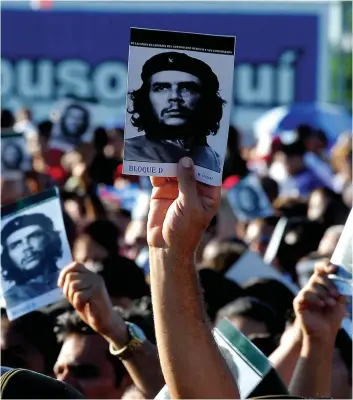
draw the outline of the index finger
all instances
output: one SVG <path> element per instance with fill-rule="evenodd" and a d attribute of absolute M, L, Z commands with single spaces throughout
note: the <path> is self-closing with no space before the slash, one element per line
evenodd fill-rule
<path fill-rule="evenodd" d="M 330 263 L 328 259 L 324 259 L 319 261 L 315 264 L 314 273 L 321 276 L 331 274 L 329 273 L 334 273 L 337 268 L 337 267 Z"/>
<path fill-rule="evenodd" d="M 60 288 L 63 284 L 68 273 L 73 272 L 85 272 L 87 269 L 84 265 L 77 262 L 74 262 L 70 264 L 63 269 L 61 271 L 58 278 L 58 285 Z"/>

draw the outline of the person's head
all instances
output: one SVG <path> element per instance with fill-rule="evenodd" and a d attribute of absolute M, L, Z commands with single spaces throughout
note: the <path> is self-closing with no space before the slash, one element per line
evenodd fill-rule
<path fill-rule="evenodd" d="M 245 240 L 249 245 L 250 250 L 260 254 L 263 257 L 270 241 L 274 230 L 278 221 L 278 217 L 268 217 L 261 219 L 257 219 L 250 222 L 247 228 L 246 233 Z"/>
<path fill-rule="evenodd" d="M 42 155 L 48 152 L 49 148 L 50 148 L 49 144 L 53 127 L 53 122 L 46 120 L 38 124 L 38 135 L 32 135 L 28 136 L 27 140 L 28 144 L 31 154 L 38 154 L 38 153 Z"/>
<path fill-rule="evenodd" d="M 217 315 L 217 320 L 224 318 L 228 318 L 233 325 L 241 332 L 248 337 L 255 335 L 261 335 L 276 334 L 281 332 L 282 327 L 277 321 L 277 315 L 275 311 L 271 306 L 264 302 L 252 297 L 242 297 L 228 304 L 219 311 Z"/>
<path fill-rule="evenodd" d="M 219 80 L 212 70 L 205 62 L 182 53 L 174 52 L 159 53 L 147 60 L 142 69 L 141 77 L 143 85 L 137 90 L 130 92 L 130 98 L 132 102 L 132 107 L 130 111 L 132 124 L 139 131 L 144 131 L 147 137 L 157 139 L 190 138 L 191 134 L 195 140 L 204 144 L 207 136 L 217 134 L 223 113 L 224 100 L 219 96 Z"/>
<path fill-rule="evenodd" d="M 150 288 L 146 282 L 143 270 L 136 265 L 134 261 L 121 256 L 114 258 L 110 258 L 94 264 L 92 269 L 96 271 L 103 278 L 109 295 L 114 306 L 115 305 L 125 309 L 131 307 L 132 302 L 137 299 L 140 299 L 146 296 L 150 296 Z"/>
<path fill-rule="evenodd" d="M 289 144 L 282 144 L 279 152 L 276 156 L 277 160 L 284 165 L 286 173 L 290 176 L 295 176 L 305 168 L 304 161 L 303 157 L 305 152 L 305 148 L 302 141 L 298 140 L 293 143 Z"/>
<path fill-rule="evenodd" d="M 243 158 L 241 153 L 243 149 L 240 145 L 241 139 L 240 133 L 236 127 L 230 126 L 229 128 L 227 146 L 226 154 L 224 163 L 223 174 L 223 181 L 228 177 L 234 175 L 242 177 L 246 176 L 248 172 L 248 169 L 246 165 L 246 162 Z"/>
<path fill-rule="evenodd" d="M 131 380 L 126 370 L 120 360 L 117 357 L 110 355 L 108 342 L 101 336 L 95 332 L 81 320 L 75 311 L 69 311 L 58 317 L 56 329 L 58 340 L 62 343 L 62 347 L 54 368 L 54 372 L 57 379 L 71 385 L 82 393 L 86 398 L 91 399 L 103 398 L 110 399 L 116 399 L 121 398 L 127 387 L 131 384 Z"/>
<path fill-rule="evenodd" d="M 1 178 L 0 176 L 1 188 L 1 205 L 4 205 L 12 203 L 31 194 L 26 184 L 25 176 L 24 176 L 23 172 L 19 171 L 18 170 L 18 174 L 16 171 L 16 176 L 7 177 L 5 172 Z"/>
<path fill-rule="evenodd" d="M 236 262 L 237 262 L 246 249 L 247 247 L 243 242 L 234 238 L 235 239 L 223 240 L 218 240 L 216 239 L 209 242 L 204 249 L 203 254 L 201 265 L 202 265 L 220 272 L 225 272 Z"/>
<path fill-rule="evenodd" d="M 4 279 L 18 283 L 22 281 L 26 282 L 27 280 L 37 276 L 39 272 L 49 271 L 56 268 L 56 262 L 62 255 L 62 244 L 59 232 L 55 230 L 52 220 L 44 214 L 37 213 L 18 216 L 6 223 L 1 232 L 1 241 L 2 249 L 1 260 L 2 272 Z"/>
<path fill-rule="evenodd" d="M 2 109 L 1 112 L 1 128 L 12 128 L 15 122 L 15 119 L 12 112 L 10 110 L 6 109 Z"/>
<path fill-rule="evenodd" d="M 62 134 L 68 138 L 74 139 L 78 140 L 87 130 L 89 126 L 90 122 L 90 118 L 89 111 L 84 107 L 78 104 L 70 104 L 65 110 L 62 115 L 60 119 L 60 123 Z"/>
<path fill-rule="evenodd" d="M 119 247 L 118 242 L 120 233 L 116 225 L 109 221 L 105 220 L 98 220 L 84 226 L 80 235 L 76 238 L 73 249 L 73 256 L 76 261 L 84 263 L 88 261 L 95 262 L 101 262 L 109 257 L 116 257 L 119 252 Z"/>
<path fill-rule="evenodd" d="M 314 221 L 318 221 L 323 223 L 328 226 L 336 224 L 340 224 L 345 223 L 348 216 L 349 209 L 344 203 L 341 196 L 333 191 L 327 188 L 318 188 L 312 192 L 309 198 L 308 203 L 308 216 L 309 220 Z"/>
<path fill-rule="evenodd" d="M 327 139 L 325 133 L 321 130 L 315 129 L 309 125 L 305 124 L 297 125 L 296 131 L 300 140 L 303 144 L 306 150 L 307 151 L 316 153 L 321 151 L 321 150 L 326 148 L 327 144 Z"/>
<path fill-rule="evenodd" d="M 205 268 L 198 271 L 201 286 L 207 313 L 211 321 L 214 322 L 218 311 L 227 304 L 244 295 L 244 290 L 235 282 L 227 278 L 220 272 L 207 268 Z"/>
<path fill-rule="evenodd" d="M 124 140 L 124 131 L 123 127 L 119 126 L 114 126 L 114 127 L 107 130 L 108 140 L 108 142 L 104 149 L 104 153 L 107 157 L 111 158 L 122 159 L 123 158 Z"/>
<path fill-rule="evenodd" d="M 54 332 L 54 324 L 50 316 L 39 311 L 35 311 L 20 317 L 12 321 L 8 320 L 4 308 L 1 311 L 1 364 L 7 367 L 28 369 L 40 373 L 51 375 L 53 371 L 53 367 L 59 350 Z"/>
<path fill-rule="evenodd" d="M 319 255 L 331 258 L 332 255 L 336 247 L 343 230 L 344 226 L 345 225 L 336 225 L 328 228 L 325 233 L 319 244 L 318 251 Z"/>
<path fill-rule="evenodd" d="M 94 151 L 92 145 L 88 143 L 82 143 L 77 146 L 74 150 L 67 153 L 62 157 L 61 162 L 62 166 L 75 178 L 81 178 L 88 174 L 87 173 L 88 169 L 92 162 L 94 155 Z"/>
<path fill-rule="evenodd" d="M 16 121 L 18 122 L 27 121 L 31 121 L 32 119 L 32 114 L 30 110 L 26 108 L 20 108 L 16 113 Z"/>
<path fill-rule="evenodd" d="M 123 251 L 125 256 L 129 258 L 134 260 L 138 255 L 143 248 L 147 246 L 147 218 L 141 219 L 135 219 L 130 221 L 125 232 L 124 238 Z"/>
<path fill-rule="evenodd" d="M 279 326 L 281 331 L 284 330 L 287 318 L 290 313 L 293 312 L 293 306 L 294 294 L 288 287 L 278 280 L 269 278 L 254 278 L 243 285 L 245 292 L 245 296 L 256 298 L 272 307 L 276 313 L 278 326 Z"/>

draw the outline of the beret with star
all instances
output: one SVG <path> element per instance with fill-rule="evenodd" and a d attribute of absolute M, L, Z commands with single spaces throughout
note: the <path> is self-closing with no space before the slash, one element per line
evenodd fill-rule
<path fill-rule="evenodd" d="M 1 232 L 1 242 L 2 246 L 4 246 L 8 237 L 14 232 L 20 229 L 28 226 L 37 225 L 41 226 L 44 231 L 49 232 L 54 230 L 54 225 L 50 218 L 49 218 L 43 214 L 37 213 L 34 214 L 24 215 L 17 217 L 13 219 L 5 225 Z"/>
<path fill-rule="evenodd" d="M 204 62 L 196 58 L 191 57 L 184 53 L 174 52 L 164 52 L 156 55 L 147 60 L 142 69 L 141 78 L 145 84 L 151 76 L 158 72 L 165 71 L 180 71 L 188 73 L 197 77 L 212 90 L 219 91 L 219 82 L 217 77 L 210 67 Z"/>

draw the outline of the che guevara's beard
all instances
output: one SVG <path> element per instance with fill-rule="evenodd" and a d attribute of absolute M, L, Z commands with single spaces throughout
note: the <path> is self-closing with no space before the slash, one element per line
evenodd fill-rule
<path fill-rule="evenodd" d="M 55 262 L 52 258 L 53 257 L 47 257 L 44 255 L 39 262 L 37 266 L 28 270 L 21 269 L 21 282 L 26 282 L 39 276 L 41 276 L 51 271 L 53 271 L 57 268 Z"/>
<path fill-rule="evenodd" d="M 154 117 L 153 119 L 151 118 L 148 128 L 146 126 L 145 132 L 147 137 L 152 140 L 190 140 L 200 145 L 204 145 L 207 144 L 205 128 L 200 127 L 200 121 L 198 118 L 196 123 L 196 118 L 184 124 L 177 126 L 173 126 L 165 124 L 160 122 Z"/>

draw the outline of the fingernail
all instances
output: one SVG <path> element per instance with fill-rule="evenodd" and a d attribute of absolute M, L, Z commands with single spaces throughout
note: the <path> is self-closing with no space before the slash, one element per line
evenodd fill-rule
<path fill-rule="evenodd" d="M 187 157 L 184 157 L 182 160 L 182 166 L 185 168 L 191 168 L 193 166 L 193 162 L 191 158 Z"/>

